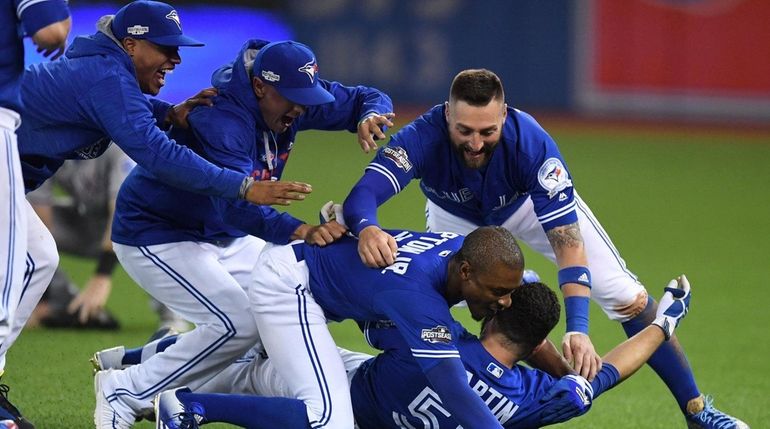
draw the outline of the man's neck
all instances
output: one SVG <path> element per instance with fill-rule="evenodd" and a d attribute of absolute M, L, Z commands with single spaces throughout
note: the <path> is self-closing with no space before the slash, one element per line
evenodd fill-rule
<path fill-rule="evenodd" d="M 498 361 L 510 369 L 518 362 L 518 355 L 502 340 L 501 336 L 493 334 L 494 335 L 486 335 L 480 338 L 480 342 L 487 352 L 491 355 Z"/>

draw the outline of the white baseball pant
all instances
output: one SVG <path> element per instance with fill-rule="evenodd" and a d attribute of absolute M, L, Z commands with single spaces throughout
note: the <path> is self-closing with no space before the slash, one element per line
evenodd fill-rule
<path fill-rule="evenodd" d="M 309 272 L 304 260 L 298 260 L 291 246 L 274 246 L 267 244 L 254 269 L 254 283 L 248 291 L 263 344 L 273 363 L 276 373 L 285 380 L 287 387 L 286 396 L 304 401 L 311 428 L 353 428 L 354 422 L 352 406 L 345 368 L 327 326 L 323 310 L 315 301 L 309 288 Z"/>
<path fill-rule="evenodd" d="M 646 292 L 644 287 L 628 268 L 607 234 L 586 204 L 575 192 L 576 210 L 592 279 L 592 298 L 612 320 L 624 322 L 634 317 L 634 313 L 629 314 L 617 311 L 643 299 L 646 304 Z M 522 206 L 501 225 L 512 233 L 517 238 L 555 263 L 556 258 L 546 234 L 537 218 L 532 201 L 529 197 Z M 450 213 L 428 200 L 426 207 L 427 231 L 450 231 L 466 235 L 480 226 Z M 644 309 L 643 304 L 638 310 Z"/>
<path fill-rule="evenodd" d="M 141 364 L 111 373 L 104 383 L 104 394 L 119 415 L 129 421 L 141 412 L 152 408 L 151 401 L 156 394 L 164 390 L 185 385 L 194 390 L 242 356 L 258 341 L 259 337 L 246 290 L 252 275 L 252 268 L 265 243 L 262 239 L 247 235 L 224 246 L 198 242 L 183 242 L 137 247 L 113 243 L 116 254 L 125 270 L 149 294 L 195 325 L 193 330 L 181 336 L 177 342 L 162 353 L 155 354 Z"/>
<path fill-rule="evenodd" d="M 51 234 L 25 199 L 24 189 L 15 130 L 20 124 L 20 117 L 16 112 L 0 107 L 0 162 L 4 167 L 0 176 L 0 199 L 7 202 L 0 211 L 0 258 L 0 286 L 2 293 L 0 300 L 0 375 L 4 369 L 7 351 L 15 341 L 41 297 L 54 274 L 59 258 L 55 242 Z"/>

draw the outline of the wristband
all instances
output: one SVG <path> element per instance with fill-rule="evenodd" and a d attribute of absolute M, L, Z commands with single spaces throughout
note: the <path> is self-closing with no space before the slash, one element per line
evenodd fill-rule
<path fill-rule="evenodd" d="M 96 269 L 96 274 L 110 276 L 113 272 L 118 262 L 116 254 L 111 250 L 103 250 L 98 257 L 98 261 Z"/>
<path fill-rule="evenodd" d="M 241 199 L 245 200 L 247 195 L 248 190 L 255 181 L 254 177 L 248 176 L 242 181 L 239 191 L 238 196 L 239 199 Z"/>
<path fill-rule="evenodd" d="M 587 266 L 573 266 L 571 267 L 566 267 L 559 270 L 558 275 L 558 280 L 560 287 L 568 283 L 575 283 L 591 288 L 591 274 Z"/>
<path fill-rule="evenodd" d="M 589 326 L 589 308 L 590 298 L 583 296 L 572 296 L 564 298 L 566 321 L 566 332 L 579 332 L 587 335 Z"/>

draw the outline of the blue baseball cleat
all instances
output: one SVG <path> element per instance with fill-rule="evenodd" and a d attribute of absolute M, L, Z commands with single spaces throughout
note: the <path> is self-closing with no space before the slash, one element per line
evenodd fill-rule
<path fill-rule="evenodd" d="M 734 417 L 724 413 L 713 407 L 713 398 L 709 395 L 701 395 L 701 397 L 689 402 L 702 402 L 702 410 L 696 413 L 686 415 L 687 424 L 689 429 L 749 429 L 749 426 L 744 422 Z M 690 403 L 688 403 L 688 410 L 690 407 Z"/>
<path fill-rule="evenodd" d="M 167 390 L 157 395 L 155 401 L 156 429 L 198 429 L 200 424 L 203 420 L 204 410 L 200 404 L 193 403 L 189 410 L 184 405 L 177 397 L 177 392 L 190 392 L 190 389 L 186 387 L 182 387 L 174 389 Z"/>

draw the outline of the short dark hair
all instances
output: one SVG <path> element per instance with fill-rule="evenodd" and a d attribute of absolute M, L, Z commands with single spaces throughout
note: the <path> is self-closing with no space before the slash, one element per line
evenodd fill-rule
<path fill-rule="evenodd" d="M 484 69 L 470 69 L 462 71 L 456 75 L 452 82 L 450 89 L 450 102 L 457 101 L 463 101 L 473 106 L 486 106 L 492 99 L 504 101 L 504 92 L 502 83 L 498 76 L 490 70 Z"/>
<path fill-rule="evenodd" d="M 557 295 L 546 285 L 539 282 L 525 284 L 514 290 L 511 296 L 511 306 L 494 314 L 497 330 L 512 343 L 518 345 L 523 355 L 529 355 L 548 335 L 558 322 L 561 309 Z"/>
<path fill-rule="evenodd" d="M 524 270 L 524 256 L 516 240 L 508 230 L 500 226 L 484 226 L 477 229 L 467 235 L 462 246 L 455 256 L 458 261 L 467 261 L 473 269 L 481 272 L 490 271 L 498 264 L 502 263 L 516 270 Z"/>

